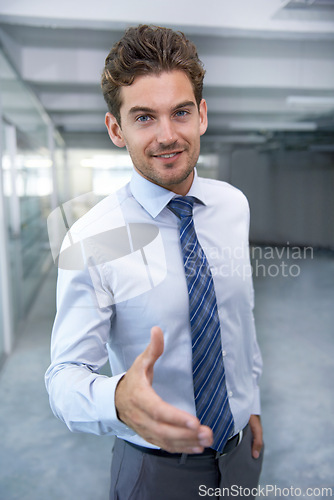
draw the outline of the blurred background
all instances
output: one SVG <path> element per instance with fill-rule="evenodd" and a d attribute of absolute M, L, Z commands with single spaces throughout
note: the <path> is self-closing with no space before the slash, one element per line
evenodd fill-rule
<path fill-rule="evenodd" d="M 206 70 L 204 93 L 209 113 L 209 128 L 202 140 L 198 174 L 227 181 L 244 191 L 252 208 L 250 237 L 256 302 L 255 313 L 259 342 L 263 355 L 262 402 L 266 449 L 260 496 L 306 496 L 311 499 L 334 495 L 333 465 L 334 461 L 333 395 L 334 353 L 334 0 L 170 0 L 166 3 L 155 0 L 86 3 L 60 0 L 52 3 L 35 0 L 2 1 L 0 5 L 0 382 L 0 498 L 4 500 L 75 499 L 108 499 L 109 470 L 113 438 L 71 434 L 50 412 L 43 377 L 49 362 L 50 335 L 55 309 L 56 270 L 50 250 L 47 227 L 48 216 L 66 205 L 72 210 L 69 223 L 130 179 L 132 166 L 126 151 L 113 147 L 104 125 L 105 105 L 99 84 L 105 56 L 127 27 L 141 23 L 161 25 L 182 31 L 195 43 Z"/>

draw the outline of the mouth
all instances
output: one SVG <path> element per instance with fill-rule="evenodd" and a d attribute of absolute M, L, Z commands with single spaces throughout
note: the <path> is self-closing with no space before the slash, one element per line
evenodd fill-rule
<path fill-rule="evenodd" d="M 170 158 L 174 157 L 177 153 L 172 153 L 170 154 L 156 155 L 156 157 L 166 158 Z"/>
<path fill-rule="evenodd" d="M 158 154 L 152 155 L 155 159 L 156 158 L 164 160 L 168 160 L 177 158 L 182 152 L 183 151 L 178 151 L 174 152 L 162 154 Z"/>

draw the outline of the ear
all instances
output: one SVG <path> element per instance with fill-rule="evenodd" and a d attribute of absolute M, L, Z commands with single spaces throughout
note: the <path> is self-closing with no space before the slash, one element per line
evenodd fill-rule
<path fill-rule="evenodd" d="M 125 142 L 123 136 L 121 128 L 116 119 L 115 116 L 108 112 L 105 117 L 105 124 L 107 128 L 108 132 L 109 135 L 112 141 L 116 146 L 121 148 L 125 146 Z"/>
<path fill-rule="evenodd" d="M 206 132 L 208 124 L 207 111 L 207 105 L 205 100 L 203 98 L 200 103 L 199 109 L 200 127 L 200 135 L 202 135 Z"/>

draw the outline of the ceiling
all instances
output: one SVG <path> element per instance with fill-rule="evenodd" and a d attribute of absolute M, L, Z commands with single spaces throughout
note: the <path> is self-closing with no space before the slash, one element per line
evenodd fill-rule
<path fill-rule="evenodd" d="M 110 143 L 104 125 L 105 104 L 100 91 L 99 82 L 105 58 L 113 43 L 118 40 L 127 26 L 143 23 L 163 25 L 184 31 L 189 38 L 195 42 L 206 70 L 204 93 L 209 108 L 209 128 L 202 143 L 204 148 L 218 150 L 224 147 L 257 144 L 261 147 L 279 147 L 332 151 L 334 142 L 334 0 L 206 0 L 205 5 L 200 0 L 169 0 L 168 4 L 153 0 L 125 0 L 116 4 L 99 0 L 83 6 L 82 2 L 59 0 L 53 4 L 39 0 L 18 0 L 0 6 L 0 39 L 5 52 L 24 80 L 38 97 L 69 147 L 102 147 Z"/>

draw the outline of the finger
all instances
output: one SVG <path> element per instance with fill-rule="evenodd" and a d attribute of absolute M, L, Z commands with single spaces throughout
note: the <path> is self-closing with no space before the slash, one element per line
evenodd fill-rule
<path fill-rule="evenodd" d="M 147 347 L 139 357 L 140 361 L 142 362 L 148 376 L 150 384 L 152 384 L 153 378 L 153 373 L 154 365 L 158 358 L 163 354 L 164 348 L 164 340 L 163 333 L 160 327 L 156 326 L 151 329 L 151 337 L 149 345 Z"/>
<path fill-rule="evenodd" d="M 212 445 L 213 438 L 211 429 L 205 426 L 201 426 L 196 417 L 186 413 L 181 410 L 171 407 L 168 403 L 161 402 L 157 396 L 153 406 L 154 410 L 147 408 L 141 399 L 140 406 L 136 407 L 135 411 L 128 414 L 130 426 L 147 441 L 168 451 L 174 453 L 178 452 L 191 453 L 198 453 L 202 452 L 204 448 Z M 159 407 L 157 412 L 156 407 Z"/>
<path fill-rule="evenodd" d="M 179 409 L 162 400 L 152 389 L 153 394 L 150 395 L 146 393 L 141 401 L 142 411 L 146 413 L 146 418 L 152 421 L 149 425 L 154 425 L 163 432 L 167 431 L 166 438 L 177 438 L 177 436 L 183 436 L 187 439 L 192 438 L 196 439 L 196 444 L 201 446 L 208 447 L 212 445 L 213 437 L 212 430 L 207 426 L 201 425 L 198 418 L 185 411 Z"/>
<path fill-rule="evenodd" d="M 209 428 L 204 426 L 200 426 L 198 431 L 196 432 L 187 428 L 175 426 L 163 423 L 152 422 L 150 426 L 146 429 L 147 433 L 143 437 L 148 441 L 172 453 L 182 452 L 185 453 L 200 453 L 207 447 L 211 447 L 213 440 L 212 430 Z"/>
<path fill-rule="evenodd" d="M 179 427 L 183 427 L 194 431 L 198 431 L 200 424 L 198 418 L 185 411 L 178 408 L 165 401 L 156 393 L 152 387 L 143 389 L 138 400 L 138 405 L 142 411 L 146 413 L 152 420 L 159 423 L 163 423 Z"/>
<path fill-rule="evenodd" d="M 253 458 L 257 459 L 259 458 L 262 447 L 262 442 L 259 440 L 254 440 L 252 444 L 252 454 Z"/>
<path fill-rule="evenodd" d="M 163 354 L 164 348 L 164 339 L 163 332 L 161 328 L 157 326 L 154 326 L 151 330 L 151 338 L 150 343 L 148 347 L 148 354 L 154 362 Z"/>

